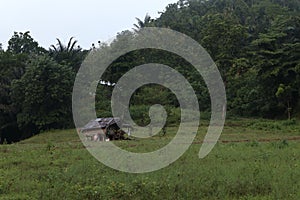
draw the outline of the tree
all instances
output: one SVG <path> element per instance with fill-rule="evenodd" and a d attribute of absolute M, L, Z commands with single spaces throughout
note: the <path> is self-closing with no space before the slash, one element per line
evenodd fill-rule
<path fill-rule="evenodd" d="M 14 142 L 19 140 L 21 136 L 22 132 L 18 129 L 17 118 L 17 114 L 20 108 L 15 103 L 12 97 L 12 81 L 20 79 L 24 75 L 29 58 L 44 54 L 46 50 L 39 46 L 37 42 L 30 36 L 29 31 L 24 33 L 20 32 L 19 33 L 15 32 L 11 39 L 10 39 L 8 43 L 8 48 L 5 52 L 1 47 L 0 52 L 0 75 L 1 73 L 0 82 L 0 138 L 0 142 L 3 142 L 5 140 L 8 142 Z"/>
<path fill-rule="evenodd" d="M 13 98 L 15 102 L 20 109 L 17 115 L 18 126 L 27 132 L 22 136 L 25 138 L 31 135 L 33 130 L 39 131 L 54 128 L 66 128 L 72 126 L 71 103 L 71 98 L 74 74 L 70 66 L 57 64 L 53 59 L 45 55 L 43 56 L 39 56 L 32 59 L 29 64 L 24 75 L 19 80 L 15 80 L 12 85 Z"/>
<path fill-rule="evenodd" d="M 293 90 L 291 86 L 285 86 L 284 84 L 280 84 L 277 90 L 276 95 L 276 96 L 282 104 L 286 107 L 287 111 L 288 118 L 290 121 L 291 117 L 292 108 L 291 106 L 291 102 L 293 95 Z"/>
<path fill-rule="evenodd" d="M 299 86 L 297 82 L 298 77 L 297 72 L 297 66 L 300 61 L 300 54 L 299 50 L 300 44 L 300 18 L 292 16 L 288 17 L 284 16 L 277 16 L 272 23 L 270 29 L 269 27 L 267 32 L 259 35 L 258 39 L 252 41 L 252 56 L 253 54 L 252 62 L 257 72 L 258 77 L 257 77 L 264 89 L 261 95 L 265 100 L 265 105 L 269 105 L 267 110 L 264 111 L 269 115 L 273 115 L 282 111 L 281 106 L 278 106 L 278 100 L 289 98 L 289 109 L 295 106 L 298 100 L 298 94 L 297 90 Z M 291 93 L 290 91 L 295 91 Z"/>
<path fill-rule="evenodd" d="M 18 141 L 20 137 L 20 131 L 18 128 L 16 116 L 18 111 L 17 107 L 14 103 L 11 97 L 11 83 L 15 80 L 21 78 L 25 71 L 26 61 L 28 56 L 21 54 L 13 54 L 7 51 L 0 51 L 0 75 L 1 73 L 0 80 L 0 144 L 5 140 L 8 142 Z"/>
<path fill-rule="evenodd" d="M 30 36 L 30 32 L 28 31 L 24 33 L 20 32 L 14 32 L 14 34 L 10 40 L 8 42 L 8 47 L 7 51 L 8 51 L 15 54 L 33 54 L 40 55 L 45 53 L 46 51 L 44 48 L 40 47 L 39 48 L 38 42 L 34 41 L 34 39 Z"/>
<path fill-rule="evenodd" d="M 136 32 L 137 32 L 141 29 L 150 25 L 153 21 L 153 19 L 151 19 L 150 15 L 146 14 L 146 15 L 143 21 L 141 19 L 137 18 L 136 17 L 137 23 L 138 24 L 134 24 L 135 28 L 132 29 Z"/>
<path fill-rule="evenodd" d="M 201 39 L 201 43 L 206 50 L 208 51 L 215 61 L 222 75 L 226 84 L 227 73 L 233 65 L 233 61 L 241 56 L 245 45 L 246 44 L 247 32 L 246 28 L 237 22 L 233 16 L 221 14 L 206 14 L 203 19 L 203 29 L 201 35 L 204 35 Z"/>
<path fill-rule="evenodd" d="M 50 49 L 49 50 L 49 54 L 54 60 L 60 64 L 65 64 L 71 66 L 74 71 L 77 72 L 81 65 L 81 64 L 85 57 L 87 53 L 87 51 L 83 51 L 81 47 L 78 45 L 77 47 L 77 40 L 72 40 L 75 38 L 71 37 L 69 40 L 68 44 L 66 45 L 63 44 L 60 39 L 57 39 L 57 45 L 51 45 Z"/>
<path fill-rule="evenodd" d="M 283 105 L 283 97 L 278 98 L 276 94 L 282 84 L 286 87 L 291 87 L 292 93 L 288 92 L 290 101 L 290 108 L 295 108 L 297 104 L 300 105 L 299 75 L 300 51 L 300 45 L 299 0 L 211 0 L 207 1 L 181 0 L 176 4 L 171 4 L 166 7 L 166 11 L 161 13 L 161 16 L 153 22 L 158 27 L 168 27 L 188 35 L 197 41 L 210 53 L 221 72 L 227 88 L 228 104 L 228 108 L 240 115 L 271 117 L 279 117 L 287 110 Z M 195 87 L 202 91 L 202 81 L 194 82 Z M 178 71 L 183 71 L 183 67 L 179 64 Z M 169 59 L 165 56 L 164 60 Z"/>

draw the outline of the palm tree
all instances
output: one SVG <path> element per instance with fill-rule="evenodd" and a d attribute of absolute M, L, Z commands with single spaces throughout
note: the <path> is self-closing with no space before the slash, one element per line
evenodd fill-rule
<path fill-rule="evenodd" d="M 146 15 L 143 21 L 141 19 L 137 18 L 136 17 L 137 23 L 138 24 L 134 24 L 134 27 L 136 27 L 132 29 L 136 32 L 137 32 L 141 29 L 150 25 L 153 21 L 153 19 L 151 19 L 150 15 L 146 14 Z"/>
<path fill-rule="evenodd" d="M 69 52 L 81 50 L 81 49 L 78 45 L 77 49 L 74 49 L 75 46 L 78 41 L 77 40 L 73 41 L 74 37 L 71 37 L 69 40 L 68 44 L 67 46 L 63 45 L 61 41 L 57 38 L 58 43 L 57 44 L 57 48 L 55 45 L 51 45 L 50 50 L 50 51 L 55 52 Z"/>
<path fill-rule="evenodd" d="M 59 63 L 62 64 L 66 64 L 70 65 L 76 72 L 78 70 L 84 57 L 86 52 L 81 50 L 83 49 L 79 46 L 76 47 L 76 45 L 78 41 L 77 40 L 73 40 L 74 38 L 75 37 L 71 37 L 69 40 L 68 44 L 66 45 L 63 44 L 60 39 L 57 38 L 57 42 L 59 42 L 55 45 L 51 45 L 49 51 L 50 56 Z"/>

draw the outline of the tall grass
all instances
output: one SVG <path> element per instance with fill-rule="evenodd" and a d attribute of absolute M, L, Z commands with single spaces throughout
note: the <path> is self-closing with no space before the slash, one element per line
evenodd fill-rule
<path fill-rule="evenodd" d="M 195 142 L 181 158 L 167 167 L 158 171 L 144 174 L 128 174 L 111 169 L 100 163 L 88 153 L 73 130 L 65 131 L 53 131 L 42 134 L 17 144 L 0 146 L 0 199 L 131 199 L 260 199 L 300 199 L 300 146 L 298 141 L 282 140 L 266 142 L 259 142 L 251 131 L 258 131 L 264 138 L 272 135 L 268 131 L 260 128 L 262 123 L 276 124 L 282 128 L 273 128 L 277 131 L 271 136 L 279 137 L 283 135 L 290 136 L 284 131 L 285 127 L 300 130 L 297 122 L 291 125 L 287 125 L 283 122 L 245 120 L 228 121 L 234 126 L 226 127 L 220 141 L 206 158 L 199 160 L 198 155 L 201 143 Z M 116 144 L 123 148 L 138 152 L 142 151 L 146 152 L 164 144 L 172 138 L 175 133 L 176 128 L 168 128 L 166 137 L 156 136 L 148 140 L 117 141 Z M 236 142 L 222 143 L 223 139 L 237 138 L 241 136 L 248 138 L 250 142 Z M 206 131 L 206 127 L 201 127 L 196 141 L 200 141 Z M 291 130 L 290 134 L 296 134 Z"/>

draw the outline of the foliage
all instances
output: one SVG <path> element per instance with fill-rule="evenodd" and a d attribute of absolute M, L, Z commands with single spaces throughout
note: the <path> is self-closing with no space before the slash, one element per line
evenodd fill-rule
<path fill-rule="evenodd" d="M 293 108 L 298 101 L 299 97 L 297 81 L 298 76 L 296 71 L 299 60 L 299 14 L 295 10 L 299 9 L 299 3 L 291 1 L 289 3 L 285 3 L 278 1 L 228 1 L 208 1 L 200 3 L 196 1 L 182 1 L 177 6 L 178 11 L 174 11 L 174 6 L 169 6 L 164 14 L 156 21 L 166 23 L 166 26 L 180 30 L 194 38 L 210 52 L 221 72 L 227 88 L 228 100 L 231 108 L 239 115 L 254 116 L 275 117 L 284 114 L 285 110 L 277 100 L 276 96 L 276 92 L 280 84 L 290 85 L 292 91 L 290 103 Z M 174 24 L 169 20 L 163 20 L 168 17 L 165 15 L 171 15 L 174 19 L 178 16 L 186 19 L 180 19 L 190 23 L 197 31 L 193 33 L 192 29 L 186 29 L 181 22 Z M 187 14 L 193 12 L 193 15 Z M 201 25 L 202 29 L 198 28 Z"/>
<path fill-rule="evenodd" d="M 29 135 L 31 130 L 46 130 L 50 128 L 63 128 L 70 127 L 71 123 L 71 89 L 73 85 L 74 74 L 69 66 L 57 64 L 54 60 L 45 55 L 46 56 L 40 56 L 32 59 L 26 69 L 26 71 L 22 78 L 14 81 L 12 86 L 14 102 L 20 109 L 17 115 L 17 119 L 19 127 L 29 132 Z"/>
<path fill-rule="evenodd" d="M 81 65 L 81 63 L 83 60 L 87 52 L 82 50 L 83 49 L 79 46 L 76 46 L 77 42 L 77 40 L 73 41 L 73 39 L 75 38 L 71 37 L 67 45 L 65 45 L 59 40 L 61 39 L 57 39 L 57 45 L 51 45 L 51 47 L 49 50 L 49 54 L 54 60 L 60 64 L 65 64 L 71 66 L 74 71 L 77 72 Z"/>
<path fill-rule="evenodd" d="M 0 80 L 0 117 L 0 143 L 4 142 L 5 138 L 8 142 L 18 140 L 20 136 L 20 132 L 18 129 L 16 116 L 19 110 L 14 106 L 13 100 L 11 96 L 11 84 L 13 80 L 20 79 L 23 75 L 25 71 L 27 56 L 23 54 L 14 54 L 10 52 L 6 51 L 0 51 L 0 75 L 1 73 Z"/>
<path fill-rule="evenodd" d="M 146 15 L 143 21 L 141 19 L 137 18 L 136 17 L 137 23 L 138 24 L 134 24 L 134 27 L 136 27 L 132 29 L 136 32 L 137 32 L 142 28 L 149 26 L 149 24 L 155 20 L 151 19 L 150 15 L 146 14 Z"/>
<path fill-rule="evenodd" d="M 252 0 L 214 0 L 206 1 L 182 0 L 177 3 L 168 5 L 160 17 L 154 20 L 147 16 L 144 21 L 138 19 L 138 23 L 142 26 L 135 25 L 137 29 L 146 26 L 168 27 L 186 34 L 190 36 L 204 46 L 216 63 L 221 73 L 226 87 L 228 100 L 228 108 L 230 112 L 240 116 L 251 116 L 273 118 L 292 118 L 297 112 L 296 106 L 300 104 L 299 81 L 299 69 L 300 57 L 299 46 L 300 36 L 299 5 L 296 0 L 287 2 L 266 0 L 262 1 Z M 209 111 L 210 107 L 209 95 L 204 83 L 191 66 L 177 56 L 166 52 L 150 49 L 130 52 L 114 62 L 103 78 L 105 82 L 115 83 L 122 75 L 135 66 L 146 63 L 161 63 L 171 66 L 183 74 L 192 85 L 198 97 L 200 108 L 204 111 Z M 147 91 L 140 90 L 139 97 L 131 100 L 132 104 L 141 106 L 151 104 L 145 100 L 146 96 L 158 96 L 160 89 L 153 87 Z M 122 46 L 124 40 L 135 37 L 133 32 L 124 31 L 112 42 L 111 46 Z M 170 97 L 169 105 L 178 107 L 177 102 Z M 279 93 L 283 87 L 287 88 L 284 93 Z M 167 91 L 163 91 L 167 97 Z"/>
<path fill-rule="evenodd" d="M 10 40 L 8 42 L 8 46 L 7 51 L 8 51 L 14 54 L 42 54 L 46 52 L 44 48 L 40 47 L 39 48 L 38 42 L 34 41 L 34 39 L 30 36 L 29 31 L 28 31 L 24 33 L 20 32 L 14 32 L 14 34 Z"/>
<path fill-rule="evenodd" d="M 132 40 L 140 33 L 140 29 L 146 27 L 163 27 L 172 29 L 188 35 L 201 44 L 210 54 L 219 68 L 226 88 L 229 113 L 236 116 L 259 117 L 278 119 L 300 117 L 300 109 L 300 4 L 298 0 L 210 0 L 206 1 L 190 0 L 180 0 L 176 3 L 167 5 L 165 11 L 161 12 L 159 18 L 153 19 L 147 14 L 144 19 L 138 19 L 133 31 L 127 30 L 121 31 L 110 45 L 99 42 L 99 48 L 108 50 L 124 48 L 125 41 Z M 0 44 L 0 137 L 0 143 L 9 138 L 9 142 L 16 141 L 21 137 L 27 137 L 22 131 L 28 132 L 38 132 L 42 130 L 70 126 L 70 118 L 66 117 L 70 110 L 70 102 L 67 98 L 71 92 L 71 84 L 75 76 L 69 74 L 77 72 L 89 50 L 83 50 L 74 38 L 70 38 L 67 44 L 63 44 L 60 39 L 47 50 L 39 46 L 38 42 L 33 39 L 28 31 L 24 33 L 15 32 L 9 41 L 7 50 L 2 49 Z M 167 65 L 184 75 L 195 91 L 202 112 L 210 113 L 210 97 L 206 86 L 200 75 L 187 61 L 174 54 L 155 49 L 141 49 L 121 56 L 112 63 L 101 78 L 96 94 L 96 111 L 98 116 L 106 117 L 111 116 L 111 94 L 119 78 L 134 67 L 148 63 L 159 63 Z M 176 124 L 180 115 L 178 102 L 176 96 L 167 89 L 156 85 L 149 85 L 139 89 L 132 98 L 130 104 L 132 114 L 139 124 L 147 124 L 149 118 L 148 109 L 154 102 L 164 105 L 169 115 L 168 124 Z M 50 62 L 48 67 L 37 68 L 42 58 Z M 35 73 L 40 75 L 43 73 L 46 78 L 39 81 L 34 77 Z M 24 92 L 26 88 L 35 96 Z M 30 79 L 34 80 L 37 85 L 33 85 Z M 97 50 L 94 44 L 91 51 Z M 42 56 L 49 55 L 53 60 Z M 41 105 L 49 101 L 53 102 L 46 105 Z M 12 81 L 15 85 L 12 93 Z M 51 94 L 56 97 L 49 100 Z M 62 90 L 67 93 L 61 95 Z M 62 81 L 67 80 L 68 84 Z M 25 124 L 29 129 L 24 128 Z M 53 106 L 53 111 L 49 108 Z"/>

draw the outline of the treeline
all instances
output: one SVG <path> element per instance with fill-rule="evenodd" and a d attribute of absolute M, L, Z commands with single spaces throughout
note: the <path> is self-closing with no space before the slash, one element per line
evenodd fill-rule
<path fill-rule="evenodd" d="M 197 41 L 210 53 L 221 73 L 226 87 L 229 115 L 233 115 L 249 117 L 260 117 L 282 119 L 289 119 L 300 115 L 300 2 L 296 0 L 215 0 L 202 1 L 196 0 L 181 0 L 177 3 L 168 5 L 165 10 L 158 19 L 153 19 L 147 15 L 144 20 L 138 19 L 133 32 L 125 31 L 119 34 L 117 39 L 134 37 L 138 33 L 140 28 L 147 27 L 160 27 L 169 28 L 184 33 Z M 210 99 L 205 85 L 202 79 L 192 66 L 184 60 L 175 55 L 157 50 L 149 49 L 128 54 L 116 61 L 110 70 L 114 72 L 114 77 L 106 75 L 105 80 L 115 83 L 121 75 L 133 66 L 146 63 L 160 63 L 168 65 L 176 69 L 187 78 L 193 87 L 198 97 L 200 107 L 202 111 L 210 111 Z M 177 107 L 178 103 L 172 94 L 159 86 L 148 86 L 140 89 L 132 99 L 131 113 L 136 120 L 143 124 L 141 120 L 149 122 L 148 113 L 149 105 L 156 103 Z M 98 101 L 98 113 L 107 113 L 106 107 L 109 102 Z M 180 113 L 178 109 L 170 108 L 168 112 L 176 116 L 172 122 L 179 118 Z"/>
<path fill-rule="evenodd" d="M 144 20 L 138 19 L 134 29 L 121 32 L 110 45 L 121 46 L 124 38 L 136 37 L 142 27 L 165 27 L 184 33 L 199 42 L 210 54 L 216 63 L 222 75 L 226 88 L 229 114 L 240 116 L 275 118 L 293 118 L 300 112 L 300 4 L 298 0 L 181 0 L 177 3 L 168 5 L 159 18 L 153 19 L 147 15 Z M 9 41 L 7 50 L 0 49 L 0 128 L 1 142 L 17 141 L 31 136 L 43 130 L 61 128 L 68 128 L 73 127 L 71 105 L 72 88 L 76 74 L 83 60 L 89 52 L 96 48 L 107 48 L 107 44 L 99 43 L 99 47 L 92 46 L 91 50 L 84 50 L 77 45 L 77 41 L 71 38 L 68 44 L 62 44 L 60 40 L 48 49 L 44 49 L 31 37 L 29 32 L 15 33 Z M 96 97 L 96 107 L 97 115 L 104 117 L 111 116 L 110 100 L 113 87 L 110 83 L 116 83 L 123 74 L 135 66 L 147 63 L 158 63 L 165 64 L 177 70 L 185 76 L 196 92 L 201 110 L 209 112 L 210 106 L 210 99 L 205 85 L 201 77 L 190 64 L 178 56 L 170 53 L 152 49 L 137 50 L 122 56 L 111 65 L 101 79 L 103 84 L 99 84 Z M 148 85 L 140 88 L 131 99 L 131 113 L 134 119 L 140 124 L 147 124 L 149 120 L 148 112 L 149 106 L 158 103 L 165 105 L 169 116 L 168 123 L 175 123 L 179 121 L 180 112 L 176 98 L 169 90 L 158 85 Z"/>
<path fill-rule="evenodd" d="M 62 44 L 59 38 L 57 45 L 53 45 L 47 50 L 43 48 L 31 37 L 29 32 L 21 33 L 16 32 L 8 42 L 8 47 L 6 51 L 0 50 L 0 112 L 0 142 L 11 142 L 21 140 L 27 138 L 44 130 L 64 128 L 69 128 L 73 126 L 71 104 L 72 89 L 76 73 L 80 66 L 88 51 L 82 49 L 78 46 L 76 46 L 77 42 L 72 37 L 67 45 Z"/>

